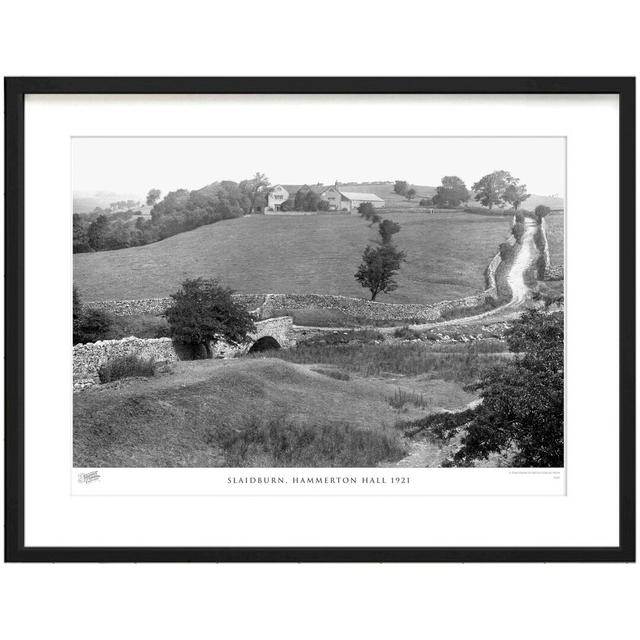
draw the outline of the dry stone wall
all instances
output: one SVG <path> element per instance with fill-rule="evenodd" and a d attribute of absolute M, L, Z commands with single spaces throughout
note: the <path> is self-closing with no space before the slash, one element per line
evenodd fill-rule
<path fill-rule="evenodd" d="M 483 303 L 488 296 L 496 298 L 496 272 L 502 260 L 499 253 L 492 258 L 485 272 L 486 288 L 483 292 L 463 298 L 439 302 L 433 305 L 374 302 L 364 299 L 337 295 L 272 293 L 268 294 L 233 294 L 234 299 L 243 305 L 259 318 L 264 319 L 294 310 L 315 309 L 326 309 L 339 310 L 348 317 L 376 321 L 395 321 L 402 322 L 413 320 L 426 322 L 438 320 L 444 312 L 452 309 L 473 307 Z M 87 302 L 87 306 L 100 309 L 119 316 L 146 314 L 161 315 L 172 302 L 172 298 L 153 298 L 136 300 L 118 300 Z"/>
<path fill-rule="evenodd" d="M 118 340 L 108 340 L 92 343 L 73 345 L 73 375 L 74 391 L 99 383 L 98 371 L 103 364 L 117 357 L 133 355 L 146 359 L 152 359 L 158 363 L 175 362 L 191 355 L 182 345 L 174 343 L 170 338 L 144 339 L 131 337 Z M 263 337 L 270 336 L 277 340 L 281 347 L 290 347 L 295 345 L 295 335 L 291 330 L 293 322 L 290 317 L 278 317 L 256 323 L 256 332 L 250 335 L 251 340 L 242 346 L 236 346 L 223 342 L 216 343 L 212 348 L 214 358 L 227 358 L 248 351 L 253 343 Z"/>

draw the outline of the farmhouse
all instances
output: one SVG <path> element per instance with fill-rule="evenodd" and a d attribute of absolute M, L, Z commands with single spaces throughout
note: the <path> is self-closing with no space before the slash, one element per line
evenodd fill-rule
<path fill-rule="evenodd" d="M 275 212 L 280 211 L 282 205 L 289 197 L 289 191 L 281 185 L 276 185 L 270 189 L 267 195 L 267 202 L 266 209 Z"/>
<path fill-rule="evenodd" d="M 384 200 L 372 193 L 362 193 L 342 191 L 337 184 L 328 186 L 319 184 L 298 186 L 294 185 L 276 185 L 268 191 L 265 213 L 276 213 L 283 210 L 282 205 L 289 199 L 295 199 L 296 195 L 311 192 L 315 193 L 320 199 L 328 204 L 326 211 L 356 213 L 360 204 L 365 203 L 371 203 L 374 208 L 384 208 Z"/>

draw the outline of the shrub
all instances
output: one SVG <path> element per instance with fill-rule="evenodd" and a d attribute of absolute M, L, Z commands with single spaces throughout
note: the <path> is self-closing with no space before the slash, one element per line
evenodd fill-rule
<path fill-rule="evenodd" d="M 525 230 L 525 226 L 523 222 L 517 221 L 513 226 L 512 233 L 516 241 L 520 242 L 524 234 Z"/>
<path fill-rule="evenodd" d="M 88 343 L 97 341 L 107 339 L 112 323 L 110 315 L 103 311 L 91 308 L 84 308 L 77 321 L 78 322 L 74 322 L 73 337 L 74 344 Z"/>
<path fill-rule="evenodd" d="M 419 201 L 419 206 L 424 207 L 432 207 L 432 199 L 430 198 L 424 198 Z"/>
<path fill-rule="evenodd" d="M 103 311 L 92 308 L 88 308 L 83 305 L 79 294 L 75 285 L 73 288 L 73 344 L 81 344 L 106 339 L 112 324 L 112 319 L 110 315 Z"/>
<path fill-rule="evenodd" d="M 393 334 L 395 338 L 410 339 L 421 339 L 421 333 L 407 326 L 403 326 L 396 329 Z"/>
<path fill-rule="evenodd" d="M 408 392 L 398 388 L 394 391 L 394 395 L 387 398 L 388 403 L 395 409 L 401 409 L 408 403 L 420 408 L 427 408 L 431 405 L 429 399 L 422 394 L 412 392 Z"/>
<path fill-rule="evenodd" d="M 101 383 L 106 383 L 125 378 L 138 377 L 150 377 L 155 375 L 156 366 L 153 358 L 145 359 L 133 354 L 123 356 L 119 356 L 108 361 L 99 368 L 98 375 Z"/>

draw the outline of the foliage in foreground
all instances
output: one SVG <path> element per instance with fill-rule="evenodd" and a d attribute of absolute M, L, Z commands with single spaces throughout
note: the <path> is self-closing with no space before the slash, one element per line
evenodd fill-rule
<path fill-rule="evenodd" d="M 505 335 L 511 351 L 516 355 L 513 361 L 485 372 L 477 386 L 483 401 L 476 409 L 458 414 L 427 417 L 414 425 L 419 432 L 427 428 L 433 436 L 446 440 L 461 435 L 461 445 L 448 464 L 455 466 L 470 466 L 476 460 L 487 459 L 491 454 L 513 452 L 511 465 L 521 467 L 562 467 L 564 456 L 564 320 L 562 312 L 547 315 L 531 309 Z"/>
<path fill-rule="evenodd" d="M 248 333 L 255 330 L 255 324 L 249 312 L 232 298 L 232 290 L 221 285 L 215 279 L 185 279 L 180 290 L 171 296 L 175 302 L 165 312 L 171 331 L 171 336 L 179 342 L 191 346 L 194 358 L 204 350 L 208 359 L 212 357 L 211 343 L 223 340 L 235 345 L 241 344 L 246 341 Z"/>
<path fill-rule="evenodd" d="M 155 375 L 155 363 L 153 359 L 148 359 L 142 358 L 133 354 L 123 356 L 119 356 L 108 361 L 99 368 L 98 375 L 101 383 L 107 383 L 126 378 L 137 377 L 151 377 Z"/>
<path fill-rule="evenodd" d="M 396 461 L 406 454 L 398 433 L 391 431 L 355 428 L 345 423 L 337 422 L 319 425 L 301 425 L 286 416 L 275 416 L 264 418 L 254 416 L 241 428 L 218 426 L 209 430 L 207 438 L 208 444 L 222 448 L 225 456 L 225 466 L 234 467 L 260 466 L 267 467 L 373 467 L 383 461 Z"/>

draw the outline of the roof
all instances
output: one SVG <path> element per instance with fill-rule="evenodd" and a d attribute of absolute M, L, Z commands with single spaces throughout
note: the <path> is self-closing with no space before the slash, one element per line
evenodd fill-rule
<path fill-rule="evenodd" d="M 350 200 L 361 200 L 365 201 L 378 202 L 383 202 L 385 201 L 376 195 L 371 193 L 351 192 L 344 191 L 340 190 L 341 195 Z"/>

